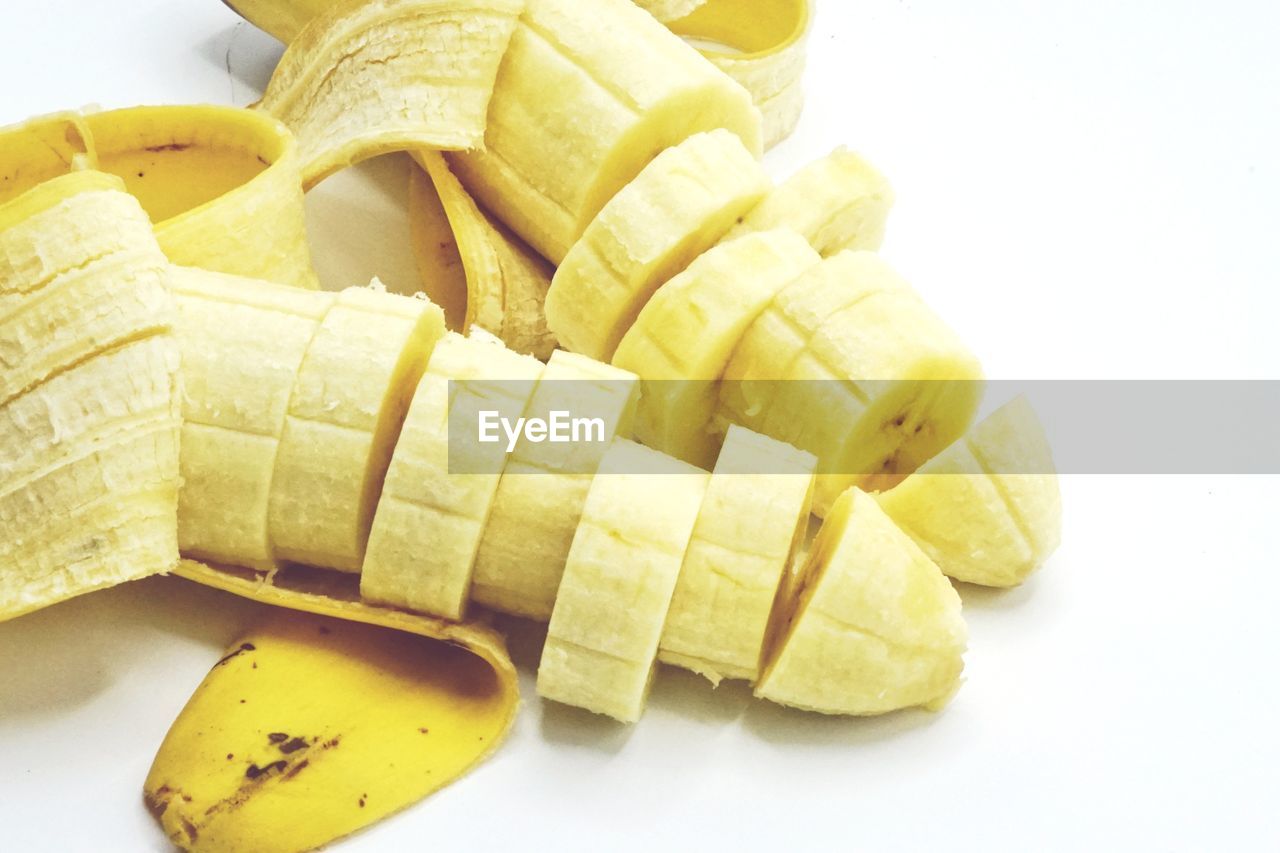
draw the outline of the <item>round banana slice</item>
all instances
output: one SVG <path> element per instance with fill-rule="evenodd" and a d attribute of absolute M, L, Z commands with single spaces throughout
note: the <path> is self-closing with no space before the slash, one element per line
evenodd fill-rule
<path fill-rule="evenodd" d="M 807 165 L 771 191 L 724 238 L 730 240 L 747 233 L 780 228 L 786 228 L 804 236 L 820 255 L 827 257 L 844 250 L 879 250 L 894 197 L 888 181 L 872 166 L 856 154 L 840 147 L 830 154 Z"/>
<path fill-rule="evenodd" d="M 568 417 L 598 419 L 603 426 L 588 440 L 564 443 L 532 442 L 522 435 L 508 457 L 478 549 L 471 594 L 473 601 L 500 611 L 545 621 L 551 616 L 562 574 L 595 471 L 614 437 L 629 438 L 640 384 L 634 374 L 564 350 L 557 350 L 548 361 L 528 406 L 528 417 L 550 421 L 556 411 Z"/>
<path fill-rule="evenodd" d="M 717 461 L 682 566 L 660 642 L 659 660 L 698 672 L 717 684 L 722 678 L 756 680 L 768 622 L 778 588 L 790 572 L 808 527 L 816 461 L 813 456 L 738 426 L 732 426 Z"/>
<path fill-rule="evenodd" d="M 705 57 L 748 91 L 762 116 L 763 146 L 767 150 L 789 136 L 799 121 L 804 101 L 802 79 L 806 58 L 806 37 L 810 19 L 810 0 L 752 0 L 745 9 L 742 0 L 656 0 L 654 4 L 663 8 L 650 10 L 675 33 L 693 41 Z"/>
<path fill-rule="evenodd" d="M 1017 586 L 1056 549 L 1061 537 L 1061 498 L 1052 456 L 1043 428 L 1027 400 L 1019 397 L 992 413 L 961 439 L 933 458 L 891 490 L 878 496 L 881 507 L 947 575 L 959 580 L 996 587 Z"/>
<path fill-rule="evenodd" d="M 484 142 L 486 118 L 498 68 L 524 3 L 518 0 L 371 0 L 361 3 L 336 3 L 308 22 L 286 50 L 256 108 L 277 117 L 298 136 L 303 187 L 308 188 L 346 166 L 380 154 L 413 149 L 471 149 Z"/>
<path fill-rule="evenodd" d="M 659 641 L 681 567 L 709 480 L 708 473 L 636 444 L 619 439 L 604 457 L 589 491 L 556 599 L 537 676 L 539 696 L 633 723 L 641 716 L 654 669 Z"/>
<path fill-rule="evenodd" d="M 801 236 L 783 230 L 752 235 L 712 248 L 658 289 L 623 339 L 613 357 L 614 365 L 637 373 L 643 378 L 635 434 L 641 443 L 706 469 L 714 465 L 722 436 L 714 418 L 719 380 L 746 329 L 784 287 L 820 259 Z"/>
<path fill-rule="evenodd" d="M 160 246 L 173 263 L 313 289 L 318 286 L 307 243 L 297 145 L 286 127 L 269 116 L 242 109 L 214 106 L 160 106 L 129 108 L 91 114 L 84 118 L 101 170 L 118 175 L 151 217 Z"/>
<path fill-rule="evenodd" d="M 767 192 L 768 180 L 758 163 L 733 134 L 722 130 L 693 136 L 660 154 L 605 206 L 564 258 L 556 272 L 545 304 L 548 325 L 567 349 L 607 361 L 654 291 L 715 242 Z"/>
<path fill-rule="evenodd" d="M 483 149 L 449 156 L 461 179 L 478 200 L 551 262 L 558 264 L 608 200 L 633 179 L 655 155 L 697 133 L 723 127 L 738 136 L 752 156 L 760 152 L 760 117 L 747 92 L 630 0 L 529 0 L 501 65 L 490 106 Z"/>
<path fill-rule="evenodd" d="M 911 287 L 872 252 L 844 252 L 822 262 L 782 291 L 750 327 L 726 369 L 720 397 L 721 417 L 814 453 L 820 460 L 815 512 L 824 516 L 836 497 L 852 484 L 871 489 L 888 487 L 963 434 L 973 419 L 983 390 L 980 366 L 951 330 L 932 313 Z"/>
<path fill-rule="evenodd" d="M 179 497 L 179 545 L 185 556 L 268 570 L 277 566 L 269 529 L 269 501 L 279 447 L 299 369 L 323 318 L 335 302 L 335 294 L 300 289 L 196 269 L 173 267 L 170 280 L 177 307 L 176 334 L 182 350 L 183 410 L 181 470 L 183 482 Z"/>
<path fill-rule="evenodd" d="M 476 557 L 506 458 L 505 441 L 484 443 L 471 439 L 484 411 L 511 422 L 523 415 L 544 366 L 534 358 L 514 353 L 480 331 L 468 339 L 451 332 L 435 347 L 404 422 L 376 511 L 361 574 L 361 593 L 369 600 L 406 607 L 448 619 L 461 619 L 466 611 Z"/>
<path fill-rule="evenodd" d="M 432 303 L 368 288 L 345 289 L 322 320 L 299 368 L 278 450 L 269 503 L 269 530 L 277 559 L 353 572 L 359 572 L 377 502 L 406 410 L 433 346 L 443 333 L 443 313 Z"/>
<path fill-rule="evenodd" d="M 872 715 L 914 706 L 941 708 L 958 687 L 967 639 L 959 595 L 919 547 L 893 524 L 872 497 L 854 488 L 838 498 L 816 539 L 804 567 L 781 593 L 772 621 L 756 695 L 786 705 L 828 714 Z"/>

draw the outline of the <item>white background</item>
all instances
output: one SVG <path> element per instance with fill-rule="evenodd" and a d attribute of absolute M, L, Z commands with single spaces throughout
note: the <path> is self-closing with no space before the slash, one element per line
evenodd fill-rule
<path fill-rule="evenodd" d="M 341 849 L 651 849 L 1256 850 L 1280 848 L 1280 686 L 1280 552 L 1275 537 L 1280 486 L 1276 478 L 1065 477 L 1066 541 L 1044 572 L 1008 594 L 962 589 L 972 636 L 965 687 L 944 714 L 906 713 L 873 720 L 826 719 L 783 710 L 670 669 L 660 673 L 646 718 L 631 730 L 538 701 L 532 691 L 537 632 L 516 633 L 526 704 L 512 738 L 493 760 L 442 793 L 341 845 Z M 826 1 L 812 31 L 807 108 L 799 133 L 767 158 L 778 176 L 844 142 L 867 155 L 893 179 L 899 198 L 884 251 L 1001 378 L 1280 378 L 1280 259 L 1280 66 L 1274 53 L 1280 18 L 1274 4 L 1081 0 L 1071 3 Z M 97 594 L 0 626 L 0 849 L 65 851 L 164 850 L 165 841 L 140 803 L 141 782 L 170 721 L 256 606 L 173 579 L 157 579 Z M 0 124 L 61 108 L 203 101 L 245 104 L 256 98 L 280 48 L 214 0 L 101 2 L 8 3 L 0 65 Z M 353 284 L 375 273 L 404 284 L 402 164 L 390 159 L 327 181 L 308 200 L 318 262 L 329 284 Z M 1230 413 L 1223 413 L 1222 441 L 1232 441 Z"/>

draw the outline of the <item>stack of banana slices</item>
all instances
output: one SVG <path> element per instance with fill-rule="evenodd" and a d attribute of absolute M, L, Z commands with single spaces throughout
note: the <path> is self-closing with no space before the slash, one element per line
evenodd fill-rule
<path fill-rule="evenodd" d="M 774 185 L 760 165 L 761 152 L 789 134 L 800 115 L 808 0 L 229 0 L 238 12 L 289 45 L 261 101 L 252 108 L 158 107 L 47 116 L 0 131 L 0 548 L 0 619 L 136 577 L 169 572 L 276 605 L 441 639 L 478 659 L 494 686 L 482 751 L 463 754 L 416 798 L 461 772 L 503 736 L 515 707 L 514 672 L 484 613 L 493 610 L 549 623 L 536 683 L 541 696 L 630 722 L 640 719 L 658 660 L 720 679 L 748 680 L 759 697 L 810 711 L 860 715 L 944 704 L 960 683 L 967 632 L 952 579 L 996 586 L 1018 585 L 1058 546 L 1061 510 L 1052 457 L 1034 411 L 1017 399 L 974 426 L 984 387 L 978 359 L 878 254 L 893 195 L 884 177 L 843 147 Z M 413 154 L 409 217 L 424 293 L 402 296 L 375 285 L 321 292 L 306 243 L 302 193 L 346 165 L 396 150 Z M 192 803 L 171 755 L 189 747 L 197 727 L 179 720 L 148 782 L 148 799 L 183 846 L 244 838 L 242 825 L 212 806 L 239 777 Z M 599 417 L 594 441 L 477 444 L 460 460 L 457 429 L 491 411 L 514 423 L 567 411 Z M 392 809 L 385 807 L 297 838 L 296 847 L 322 843 Z M 286 631 L 272 654 L 304 655 L 307 645 Z M 284 758 L 265 766 L 282 779 L 295 766 Z"/>

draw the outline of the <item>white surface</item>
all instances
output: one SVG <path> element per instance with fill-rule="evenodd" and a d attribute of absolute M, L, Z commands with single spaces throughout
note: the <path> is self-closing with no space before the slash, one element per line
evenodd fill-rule
<path fill-rule="evenodd" d="M 662 671 L 646 718 L 630 731 L 537 700 L 532 691 L 537 637 L 516 636 L 527 704 L 513 737 L 494 759 L 445 792 L 341 845 L 343 851 L 418 849 L 844 849 L 885 850 L 1276 849 L 1280 844 L 1276 795 L 1280 556 L 1275 537 L 1277 478 L 1168 478 L 1066 477 L 1066 543 L 1039 577 L 1011 594 L 963 590 L 972 639 L 966 685 L 946 712 L 860 720 L 820 719 L 755 702 L 736 686 L 713 691 L 690 674 Z M 779 175 L 843 142 L 869 155 L 894 181 L 899 197 L 885 252 L 975 348 L 993 377 L 1280 377 L 1277 235 L 1280 224 L 1280 65 L 1273 57 L 1280 16 L 1273 4 L 1081 0 L 1070 5 L 826 0 L 812 33 L 808 107 L 799 133 L 768 158 Z M 154 580 L 94 595 L 0 626 L 0 849 L 68 851 L 163 850 L 166 843 L 140 804 L 141 781 L 169 722 L 255 607 L 177 580 Z M 213 0 L 61 1 L 7 7 L 0 123 L 82 103 L 251 102 L 280 49 Z M 362 241 L 403 232 L 395 161 L 326 182 L 310 202 L 318 258 L 334 283 L 380 273 L 394 280 L 403 263 Z"/>

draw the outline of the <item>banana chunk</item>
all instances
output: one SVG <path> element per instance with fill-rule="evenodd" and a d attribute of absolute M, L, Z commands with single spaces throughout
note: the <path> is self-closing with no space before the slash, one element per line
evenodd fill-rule
<path fill-rule="evenodd" d="M 303 186 L 309 188 L 340 169 L 376 155 L 417 148 L 470 150 L 483 144 L 487 111 L 500 64 L 524 0 L 368 0 L 336 4 L 309 21 L 288 47 L 256 108 L 277 117 L 298 136 Z"/>
<path fill-rule="evenodd" d="M 784 230 L 751 235 L 713 248 L 696 258 L 686 269 L 660 287 L 623 338 L 612 360 L 616 366 L 635 372 L 643 378 L 635 434 L 641 443 L 707 469 L 714 464 L 723 433 L 714 417 L 720 377 L 747 328 L 784 287 L 820 260 L 802 237 Z"/>
<path fill-rule="evenodd" d="M 503 443 L 483 444 L 451 432 L 451 426 L 478 425 L 481 410 L 493 411 L 512 421 L 523 414 L 543 366 L 536 359 L 511 352 L 483 332 L 467 339 L 449 332 L 434 350 L 405 419 L 376 512 L 361 575 L 361 592 L 368 600 L 405 607 L 452 620 L 465 616 L 477 552 L 506 459 Z M 450 470 L 455 462 L 467 471 Z"/>
<path fill-rule="evenodd" d="M 878 250 L 883 242 L 888 217 L 894 201 L 893 192 L 886 178 L 864 159 L 844 148 L 838 148 L 826 157 L 816 160 L 798 171 L 771 191 L 724 238 L 731 240 L 748 233 L 785 227 L 804 236 L 821 256 L 828 257 L 844 250 Z"/>
<path fill-rule="evenodd" d="M 947 575 L 959 580 L 996 587 L 1017 586 L 1055 551 L 1061 539 L 1061 498 L 1052 456 L 1043 428 L 1029 403 L 1020 396 L 991 414 L 964 437 L 927 462 L 903 482 L 877 497 L 883 509 Z"/>
<path fill-rule="evenodd" d="M 429 302 L 366 288 L 344 290 L 320 324 L 299 368 L 277 454 L 269 504 L 269 531 L 277 559 L 353 572 L 360 572 L 374 512 L 398 434 L 413 393 L 435 343 L 443 333 L 443 312 Z"/>
<path fill-rule="evenodd" d="M 709 479 L 708 473 L 631 442 L 619 439 L 605 456 L 591 487 L 570 551 L 553 611 L 537 677 L 538 695 L 628 722 L 639 720 L 654 670 L 659 641 L 680 570 Z"/>
<path fill-rule="evenodd" d="M 816 265 L 783 290 L 747 331 L 729 363 L 721 389 L 719 416 L 813 453 L 820 459 L 815 512 L 824 516 L 836 498 L 852 484 L 872 489 L 889 487 L 960 436 L 971 423 L 982 394 L 981 367 L 952 331 L 933 314 L 910 286 L 873 253 L 843 252 Z"/>
<path fill-rule="evenodd" d="M 816 459 L 810 455 L 735 425 L 729 431 L 714 470 L 686 552 L 660 642 L 659 660 L 698 672 L 716 684 L 723 678 L 756 680 L 772 606 L 780 583 L 790 574 L 809 522 Z"/>
<path fill-rule="evenodd" d="M 608 200 L 635 177 L 655 155 L 701 131 L 723 128 L 737 135 L 753 156 L 760 152 L 760 117 L 746 92 L 648 14 L 627 0 L 529 0 L 500 66 L 488 116 L 483 149 L 449 156 L 463 183 L 477 198 L 547 259 L 558 264 Z"/>
<path fill-rule="evenodd" d="M 600 418 L 604 425 L 598 442 L 533 443 L 522 435 L 508 459 L 478 549 L 471 596 L 475 602 L 504 612 L 545 621 L 551 616 L 564 568 L 596 468 L 615 437 L 629 438 L 639 387 L 636 375 L 570 352 L 557 350 L 548 361 L 528 406 L 528 417 L 549 419 L 555 411 L 571 413 L 574 417 Z"/>
<path fill-rule="evenodd" d="M 816 538 L 805 566 L 781 593 L 770 628 L 763 668 L 755 695 L 786 705 L 828 714 L 872 715 L 914 706 L 940 708 L 958 687 L 967 637 L 959 596 L 929 558 L 883 512 L 873 498 L 853 488 L 838 499 Z"/>
<path fill-rule="evenodd" d="M 653 293 L 723 235 L 768 189 L 768 178 L 734 134 L 721 130 L 693 136 L 658 155 L 637 177 L 609 201 L 564 258 L 553 279 L 545 306 L 548 325 L 565 347 L 597 359 L 608 360 Z"/>
<path fill-rule="evenodd" d="M 179 497 L 179 545 L 185 556 L 259 569 L 274 569 L 277 564 L 269 530 L 269 503 L 277 455 L 299 369 L 322 320 L 335 301 L 335 294 L 300 289 L 200 270 L 174 267 L 170 275 L 178 313 L 177 335 L 182 347 L 183 415 L 181 469 L 183 483 Z"/>

